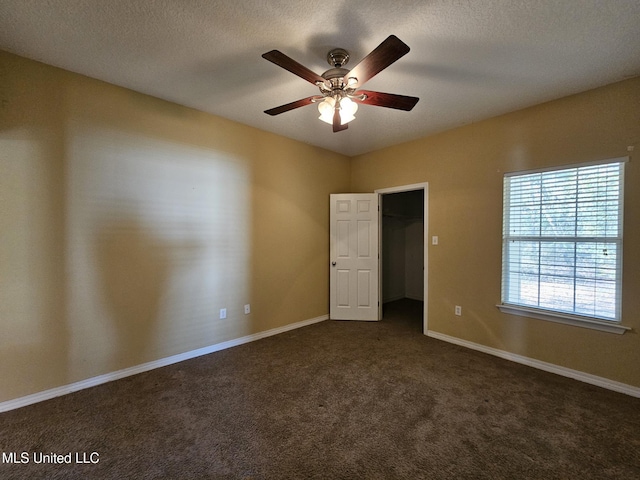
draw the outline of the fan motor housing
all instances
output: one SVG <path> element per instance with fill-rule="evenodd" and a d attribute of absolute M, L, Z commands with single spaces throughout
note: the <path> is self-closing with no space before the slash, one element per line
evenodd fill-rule
<path fill-rule="evenodd" d="M 321 75 L 325 79 L 331 84 L 331 91 L 339 90 L 343 89 L 344 85 L 343 77 L 350 71 L 344 68 L 337 67 L 328 70 Z"/>
<path fill-rule="evenodd" d="M 340 77 L 344 77 L 349 71 L 348 69 L 342 68 L 336 67 L 338 68 L 333 68 L 328 70 L 324 72 L 321 76 L 327 80 L 329 80 Z"/>

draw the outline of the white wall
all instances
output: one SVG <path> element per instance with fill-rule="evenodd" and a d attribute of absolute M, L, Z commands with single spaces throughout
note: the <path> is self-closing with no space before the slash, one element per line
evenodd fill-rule
<path fill-rule="evenodd" d="M 405 225 L 405 297 L 422 301 L 424 300 L 424 235 L 424 226 L 423 221 L 413 221 Z"/>
<path fill-rule="evenodd" d="M 383 303 L 405 298 L 406 264 L 406 251 L 405 226 L 403 221 L 397 218 L 391 217 L 383 217 L 382 254 L 383 282 Z"/>

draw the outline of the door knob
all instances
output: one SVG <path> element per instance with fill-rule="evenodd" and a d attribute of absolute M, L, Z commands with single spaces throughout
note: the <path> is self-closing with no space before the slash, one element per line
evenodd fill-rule
<path fill-rule="evenodd" d="M 332 266 L 336 267 L 334 266 L 336 266 L 336 262 L 334 260 L 332 263 Z"/>

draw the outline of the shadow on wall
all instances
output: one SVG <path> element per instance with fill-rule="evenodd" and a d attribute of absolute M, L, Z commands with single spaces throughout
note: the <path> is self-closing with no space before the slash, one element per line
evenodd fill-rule
<path fill-rule="evenodd" d="M 63 109 L 60 96 L 50 94 L 49 89 L 55 88 L 55 83 L 42 77 L 37 68 L 28 72 L 28 82 L 13 75 L 20 68 L 13 62 L 7 62 L 5 55 L 0 52 L 0 326 L 0 402 L 68 382 L 68 372 L 65 366 L 70 340 L 70 333 L 67 318 L 65 271 L 64 192 L 59 188 L 64 181 L 63 161 L 65 153 L 65 145 L 61 138 L 63 127 L 54 113 Z"/>
<path fill-rule="evenodd" d="M 222 342 L 245 334 L 250 318 L 239 315 L 247 294 L 249 233 L 246 164 L 216 150 L 178 142 L 170 138 L 158 138 L 85 120 L 80 115 L 68 123 L 69 153 L 68 211 L 69 243 L 73 257 L 69 268 L 70 296 L 70 322 L 73 339 L 70 362 L 75 378 L 100 375 Z M 219 309 L 228 308 L 228 319 L 219 319 Z"/>
<path fill-rule="evenodd" d="M 118 350 L 114 355 L 121 361 L 127 358 L 129 362 L 144 361 L 154 339 L 162 300 L 165 293 L 170 275 L 170 251 L 172 247 L 169 243 L 156 236 L 139 221 L 129 218 L 113 224 L 104 225 L 98 232 L 96 243 L 98 264 L 106 307 L 113 321 Z"/>
<path fill-rule="evenodd" d="M 250 283 L 254 242 L 252 223 L 253 164 L 258 148 L 246 139 L 261 135 L 233 123 L 0 52 L 0 237 L 0 324 L 0 401 L 10 400 L 247 335 L 266 328 L 254 313 L 244 316 L 242 305 L 254 302 Z M 228 319 L 219 319 L 220 308 L 228 308 Z"/>

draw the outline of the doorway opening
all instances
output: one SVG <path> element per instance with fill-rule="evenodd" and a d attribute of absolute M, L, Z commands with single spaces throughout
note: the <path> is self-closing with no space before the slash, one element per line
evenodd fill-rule
<path fill-rule="evenodd" d="M 424 334 L 428 332 L 427 323 L 427 241 L 427 183 L 387 189 L 376 190 L 380 195 L 380 257 L 380 281 L 381 319 L 394 319 L 401 318 L 405 321 L 417 323 Z"/>

